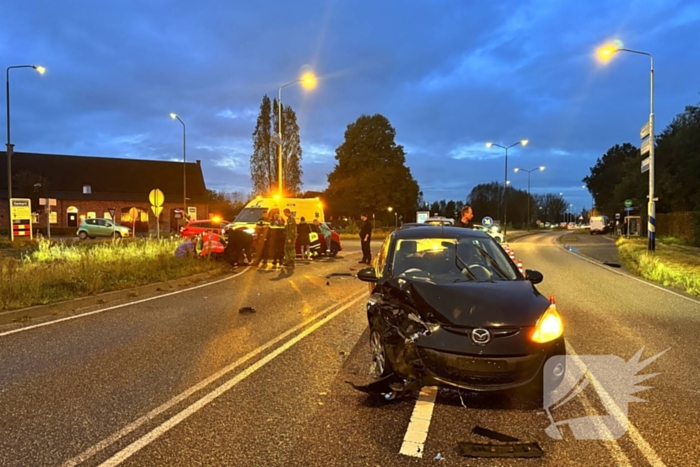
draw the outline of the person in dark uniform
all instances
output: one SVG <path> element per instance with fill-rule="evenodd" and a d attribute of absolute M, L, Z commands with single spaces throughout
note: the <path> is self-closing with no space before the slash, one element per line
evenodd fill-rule
<path fill-rule="evenodd" d="M 310 244 L 311 246 L 310 238 L 311 230 L 310 225 L 306 222 L 305 217 L 302 216 L 298 225 L 297 226 L 298 242 L 300 246 L 300 250 L 302 259 L 312 259 L 311 255 Z"/>
<path fill-rule="evenodd" d="M 363 257 L 359 264 L 364 264 L 371 265 L 371 253 L 370 246 L 372 231 L 372 226 L 366 214 L 362 213 L 361 215 L 362 225 L 360 232 L 361 245 L 362 249 Z"/>
<path fill-rule="evenodd" d="M 472 221 L 474 214 L 473 216 L 473 211 L 471 205 L 467 204 L 462 208 L 461 213 L 461 218 L 454 223 L 455 227 L 471 228 L 475 227 Z"/>
<path fill-rule="evenodd" d="M 256 260 L 255 265 L 257 266 L 261 264 L 261 262 L 264 267 L 267 263 L 268 256 L 267 258 L 268 249 L 266 244 L 269 232 L 269 227 L 270 225 L 268 211 L 264 211 L 261 218 L 257 222 L 255 230 L 256 240 L 256 249 L 255 247 Z"/>
<path fill-rule="evenodd" d="M 244 259 L 250 261 L 252 254 L 252 236 L 241 229 L 229 229 L 226 233 L 227 242 L 225 250 L 225 256 L 228 260 L 230 264 L 236 267 L 240 264 L 247 265 L 247 262 L 240 260 Z"/>
<path fill-rule="evenodd" d="M 283 261 L 284 253 L 284 242 L 285 236 L 284 225 L 284 221 L 280 216 L 279 212 L 274 212 L 270 226 L 270 231 L 268 239 L 268 243 L 271 253 L 268 255 L 272 257 L 273 267 L 281 266 Z"/>

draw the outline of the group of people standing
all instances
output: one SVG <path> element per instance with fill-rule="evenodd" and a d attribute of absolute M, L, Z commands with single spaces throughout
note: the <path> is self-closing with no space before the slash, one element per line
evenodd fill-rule
<path fill-rule="evenodd" d="M 234 266 L 251 263 L 255 266 L 266 265 L 271 260 L 273 267 L 281 266 L 291 268 L 295 266 L 297 239 L 300 246 L 302 258 L 311 259 L 319 254 L 321 246 L 319 235 L 323 235 L 326 241 L 327 251 L 331 244 L 331 229 L 325 224 L 314 218 L 313 224 L 308 224 L 303 216 L 297 224 L 294 213 L 289 209 L 285 209 L 282 217 L 276 208 L 271 211 L 264 211 L 255 228 L 255 261 L 253 262 L 252 236 L 240 230 L 231 230 L 227 232 L 227 256 Z M 244 254 L 248 262 L 242 261 Z"/>

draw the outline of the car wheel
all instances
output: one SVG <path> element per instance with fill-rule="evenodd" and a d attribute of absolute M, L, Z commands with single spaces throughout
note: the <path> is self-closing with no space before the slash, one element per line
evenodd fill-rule
<path fill-rule="evenodd" d="M 88 234 L 86 232 L 82 231 L 80 232 L 79 233 L 79 238 L 82 240 L 86 240 L 88 238 Z"/>
<path fill-rule="evenodd" d="M 336 257 L 339 251 L 339 244 L 338 246 L 337 242 L 331 242 L 330 255 L 332 257 Z"/>
<path fill-rule="evenodd" d="M 122 237 L 121 233 L 119 232 L 114 232 L 113 236 L 114 236 L 115 239 L 118 239 Z"/>
<path fill-rule="evenodd" d="M 386 354 L 381 335 L 378 330 L 372 329 L 370 333 L 370 349 L 372 357 L 372 360 L 370 368 L 370 374 L 374 377 L 378 379 L 388 375 L 392 372 Z"/>

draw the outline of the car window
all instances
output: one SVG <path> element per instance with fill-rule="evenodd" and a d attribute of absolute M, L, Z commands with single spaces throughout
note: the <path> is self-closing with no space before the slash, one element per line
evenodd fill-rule
<path fill-rule="evenodd" d="M 262 213 L 268 209 L 266 208 L 244 208 L 235 219 L 234 222 L 249 223 L 253 223 L 258 221 L 262 217 Z"/>
<path fill-rule="evenodd" d="M 382 274 L 385 268 L 387 256 L 388 256 L 388 252 L 391 241 L 391 237 L 387 237 L 384 242 L 377 257 L 376 265 L 375 268 L 375 272 L 377 277 L 381 277 Z"/>
<path fill-rule="evenodd" d="M 85 223 L 91 226 L 97 225 L 96 219 L 87 219 L 86 218 Z"/>
<path fill-rule="evenodd" d="M 106 226 L 107 222 L 103 219 L 95 219 L 97 225 L 100 226 Z"/>
<path fill-rule="evenodd" d="M 512 264 L 508 259 L 505 254 L 491 238 L 461 238 L 457 239 L 443 238 L 421 238 L 398 240 L 392 263 L 392 272 L 394 277 L 401 277 L 431 281 L 437 283 L 449 283 L 474 280 L 479 281 L 503 281 L 516 280 L 518 276 Z"/>

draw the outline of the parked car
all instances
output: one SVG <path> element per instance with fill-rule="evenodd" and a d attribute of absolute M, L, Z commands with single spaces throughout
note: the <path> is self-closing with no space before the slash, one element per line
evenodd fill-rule
<path fill-rule="evenodd" d="M 129 237 L 132 235 L 130 227 L 123 226 L 111 220 L 102 218 L 90 218 L 88 219 L 84 219 L 79 226 L 77 232 L 78 237 L 82 240 L 91 239 L 98 237 L 115 237 L 113 238 Z"/>
<path fill-rule="evenodd" d="M 491 236 L 469 229 L 449 227 L 437 228 L 397 229 L 386 239 L 373 268 L 360 269 L 357 278 L 370 284 L 371 293 L 367 301 L 370 351 L 372 355 L 371 372 L 377 380 L 365 387 L 387 400 L 419 390 L 423 386 L 435 385 L 483 392 L 522 388 L 540 403 L 544 387 L 551 390 L 562 382 L 565 372 L 565 346 L 562 321 L 553 302 L 542 295 L 535 286 L 543 280 L 542 273 L 527 269 L 524 276 Z M 552 357 L 557 357 L 548 365 L 544 364 Z"/>
<path fill-rule="evenodd" d="M 219 235 L 223 235 L 223 229 L 231 222 L 221 219 L 211 219 L 207 220 L 201 220 L 191 221 L 179 229 L 182 237 L 190 237 L 196 235 L 201 235 L 207 233 L 214 233 Z"/>
<path fill-rule="evenodd" d="M 437 217 L 430 217 L 424 221 L 424 223 L 439 226 L 441 225 L 450 226 L 454 225 L 454 220 L 450 218 L 439 216 L 435 216 Z"/>

